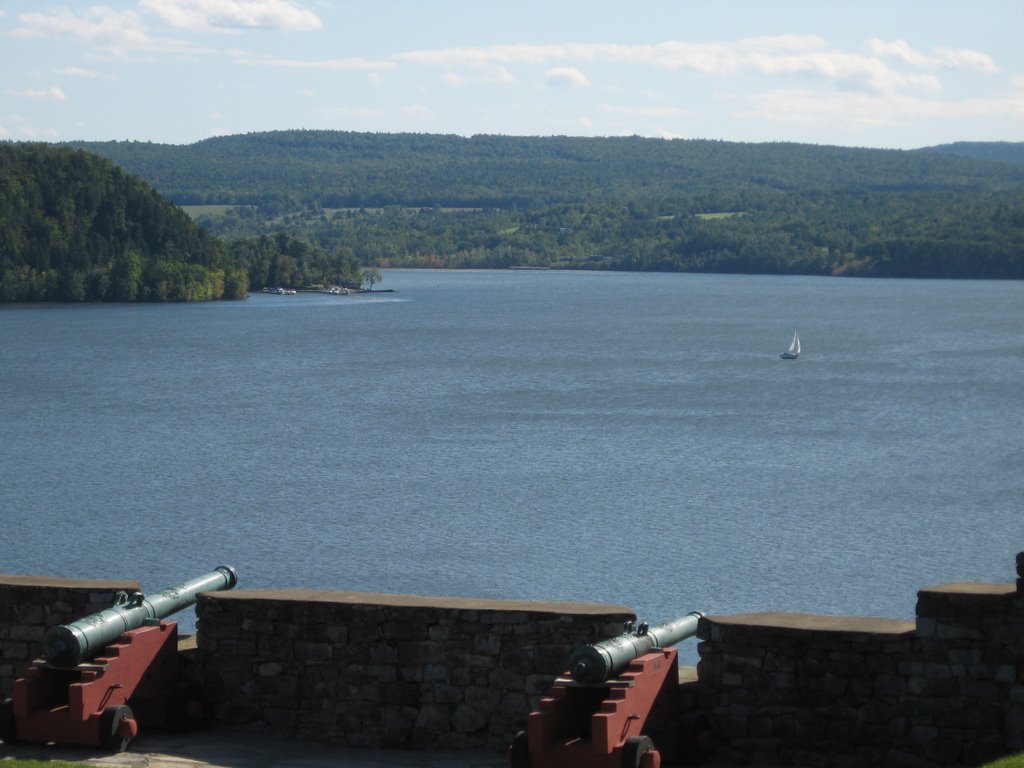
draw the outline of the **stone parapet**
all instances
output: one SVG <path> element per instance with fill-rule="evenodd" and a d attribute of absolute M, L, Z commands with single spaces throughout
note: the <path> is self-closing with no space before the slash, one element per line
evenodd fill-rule
<path fill-rule="evenodd" d="M 619 634 L 625 621 L 635 619 L 633 612 L 622 606 L 284 590 L 263 591 L 239 590 L 201 595 L 197 604 L 200 631 L 198 660 L 205 682 L 205 693 L 214 721 L 230 725 L 265 728 L 293 737 L 359 746 L 394 746 L 426 749 L 495 748 L 507 745 L 564 667 L 572 647 Z"/>
<path fill-rule="evenodd" d="M 818 765 L 978 765 L 985 760 L 1024 749 L 1024 595 L 1015 584 L 951 583 L 919 591 L 916 621 L 771 613 L 705 617 L 698 629 L 700 662 L 695 710 L 712 724 L 721 758 L 739 763 Z M 1018 572 L 1024 558 L 1017 555 Z"/>
<path fill-rule="evenodd" d="M 635 614 L 624 606 L 291 590 L 235 590 L 198 596 L 198 647 L 189 653 L 188 682 L 205 698 L 207 723 L 220 726 L 266 729 L 296 739 L 351 745 L 428 749 L 499 748 L 508 744 L 565 667 L 572 648 L 616 635 Z M 915 621 L 786 613 L 758 613 L 703 617 L 698 628 L 700 662 L 695 676 L 682 674 L 680 733 L 693 758 L 717 752 L 718 761 L 737 765 L 922 766 L 973 765 L 1024 749 L 1024 554 L 1016 556 L 1016 584 L 949 583 L 919 591 Z M 138 583 L 0 576 L 0 692 L 9 695 L 12 681 L 37 653 L 45 628 L 109 607 L 117 590 L 137 591 Z"/>
<path fill-rule="evenodd" d="M 758 613 L 709 617 L 701 622 L 698 669 L 702 688 L 710 693 L 708 713 L 728 759 L 810 764 L 816 755 L 830 755 L 830 764 L 867 765 L 881 761 L 890 735 L 889 706 L 907 691 L 899 669 L 899 660 L 912 652 L 916 641 L 913 622 L 892 620 L 779 613 Z"/>

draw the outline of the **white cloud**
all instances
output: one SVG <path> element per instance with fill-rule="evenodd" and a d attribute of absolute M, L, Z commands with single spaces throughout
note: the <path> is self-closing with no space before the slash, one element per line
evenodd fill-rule
<path fill-rule="evenodd" d="M 83 40 L 104 48 L 119 48 L 127 46 L 143 46 L 149 42 L 144 23 L 138 13 L 131 10 L 117 10 L 97 5 L 77 14 L 63 7 L 50 13 L 27 13 L 19 15 L 20 26 L 11 31 L 12 36 L 75 39 Z"/>
<path fill-rule="evenodd" d="M 334 116 L 347 118 L 368 119 L 380 118 L 384 116 L 384 112 L 378 109 L 362 107 L 323 107 L 316 109 L 318 113 L 330 116 Z"/>
<path fill-rule="evenodd" d="M 465 75 L 454 72 L 446 72 L 442 79 L 448 84 L 454 86 L 463 86 L 476 83 L 488 85 L 503 85 L 512 84 L 517 81 L 505 66 L 498 66 L 481 74 L 470 77 Z"/>
<path fill-rule="evenodd" d="M 398 54 L 395 59 L 450 67 L 518 64 L 537 65 L 566 61 L 606 61 L 623 64 L 630 63 L 648 64 L 668 68 L 687 68 L 710 74 L 732 74 L 742 69 L 746 58 L 753 54 L 778 55 L 788 52 L 814 50 L 825 47 L 824 39 L 816 36 L 782 36 L 746 38 L 735 42 L 707 43 L 687 43 L 675 41 L 641 45 L 572 43 L 536 45 L 530 44 L 512 44 L 477 47 L 411 51 Z"/>
<path fill-rule="evenodd" d="M 651 117 L 674 117 L 687 114 L 687 110 L 679 107 L 663 106 L 635 107 L 604 104 L 601 107 L 602 111 L 611 114 L 621 114 L 634 116 Z"/>
<path fill-rule="evenodd" d="M 263 66 L 283 68 L 338 71 L 351 70 L 386 70 L 396 68 L 397 64 L 393 61 L 356 58 L 320 60 L 309 60 L 266 58 L 261 58 L 245 56 L 236 60 L 238 64 L 249 66 Z"/>
<path fill-rule="evenodd" d="M 942 91 L 942 85 L 940 80 L 936 77 L 932 75 L 908 75 L 907 80 L 908 84 L 921 91 L 932 93 L 938 93 Z"/>
<path fill-rule="evenodd" d="M 58 133 L 55 129 L 49 128 L 38 128 L 30 126 L 23 126 L 18 129 L 20 134 L 27 139 L 35 141 L 41 141 L 54 140 L 58 138 Z"/>
<path fill-rule="evenodd" d="M 868 54 L 840 50 L 829 46 L 825 39 L 815 35 L 777 35 L 743 38 L 738 40 L 700 43 L 673 41 L 639 45 L 569 43 L 540 45 L 518 44 L 408 51 L 393 57 L 398 61 L 440 66 L 450 69 L 496 66 L 504 72 L 509 64 L 531 66 L 559 64 L 545 75 L 549 82 L 581 85 L 586 78 L 574 63 L 604 62 L 620 65 L 644 65 L 667 69 L 683 69 L 709 76 L 728 77 L 756 74 L 770 77 L 799 76 L 819 77 L 845 87 L 865 87 L 882 93 L 907 88 L 933 92 L 941 90 L 941 82 L 933 76 L 904 73 L 886 62 L 891 59 L 922 69 L 970 68 L 985 72 L 998 71 L 991 58 L 977 51 L 938 48 L 933 56 L 920 53 L 903 40 L 887 41 L 875 38 L 867 41 Z M 464 74 L 452 70 L 448 79 L 453 82 Z"/>
<path fill-rule="evenodd" d="M 65 101 L 67 97 L 61 88 L 54 86 L 44 89 L 31 89 L 23 91 L 8 91 L 8 94 L 15 96 L 33 99 L 59 101 Z"/>
<path fill-rule="evenodd" d="M 90 79 L 108 79 L 108 77 L 99 72 L 93 70 L 89 70 L 75 66 L 68 66 L 70 67 L 57 68 L 53 70 L 55 74 L 72 77 L 78 77 Z"/>
<path fill-rule="evenodd" d="M 1024 94 L 1008 97 L 949 100 L 927 99 L 909 95 L 877 94 L 861 92 L 839 92 L 827 94 L 802 90 L 778 90 L 758 95 L 750 100 L 752 108 L 742 113 L 743 117 L 763 118 L 770 121 L 828 125 L 858 124 L 865 125 L 887 125 L 910 124 L 933 120 L 949 120 L 984 117 L 1024 116 Z"/>
<path fill-rule="evenodd" d="M 912 65 L 924 68 L 935 68 L 939 62 L 934 58 L 915 50 L 904 40 L 887 41 L 876 38 L 872 38 L 867 41 L 867 46 L 870 52 L 877 56 L 895 58 Z"/>
<path fill-rule="evenodd" d="M 956 69 L 971 69 L 986 73 L 997 73 L 999 69 L 992 58 L 987 55 L 976 51 L 960 49 L 937 48 L 936 51 L 944 66 Z"/>
<path fill-rule="evenodd" d="M 48 13 L 31 13 L 19 14 L 19 25 L 12 30 L 10 35 L 16 37 L 78 40 L 120 57 L 139 52 L 187 54 L 193 55 L 209 51 L 182 40 L 152 37 L 141 15 L 130 9 L 114 9 L 103 6 L 95 6 L 75 13 L 67 8 L 59 8 Z"/>
<path fill-rule="evenodd" d="M 491 75 L 489 81 L 495 83 L 505 83 L 509 84 L 517 82 L 515 78 L 505 66 L 498 66 Z"/>
<path fill-rule="evenodd" d="M 940 47 L 934 49 L 934 55 L 928 55 L 914 49 L 904 40 L 885 41 L 877 38 L 867 40 L 868 49 L 876 55 L 898 59 L 913 66 L 926 69 L 969 69 L 987 73 L 997 73 L 999 70 L 992 58 L 986 54 L 968 49 L 955 49 Z"/>
<path fill-rule="evenodd" d="M 578 69 L 573 67 L 558 67 L 547 71 L 544 75 L 545 82 L 550 85 L 561 87 L 567 86 L 572 87 L 588 87 L 591 85 L 586 75 Z"/>
<path fill-rule="evenodd" d="M 423 120 L 436 118 L 437 114 L 427 106 L 420 104 L 411 104 L 403 107 L 399 110 L 403 116 L 417 120 Z"/>
<path fill-rule="evenodd" d="M 323 25 L 319 17 L 311 11 L 296 3 L 285 0 L 140 0 L 139 7 L 156 15 L 165 23 L 178 28 L 198 32 L 226 32 L 250 29 L 271 29 L 297 31 L 319 30 Z"/>

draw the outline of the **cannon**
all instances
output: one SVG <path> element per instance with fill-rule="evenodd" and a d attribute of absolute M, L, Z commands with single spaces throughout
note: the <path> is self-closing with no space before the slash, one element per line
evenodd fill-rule
<path fill-rule="evenodd" d="M 591 645 L 580 646 L 571 654 L 569 662 L 569 674 L 577 683 L 599 683 L 617 674 L 627 667 L 630 662 L 655 648 L 668 648 L 696 634 L 698 623 L 703 614 L 699 612 L 692 612 L 679 619 L 651 628 L 642 623 L 633 631 L 629 631 L 617 637 Z"/>
<path fill-rule="evenodd" d="M 0 736 L 6 744 L 17 741 L 92 745 L 123 752 L 138 732 L 140 723 L 160 727 L 172 726 L 182 719 L 184 707 L 183 687 L 178 676 L 177 623 L 163 619 L 195 603 L 199 593 L 232 589 L 237 583 L 237 572 L 230 566 L 218 566 L 214 571 L 153 595 L 118 593 L 112 607 L 67 624 L 53 627 L 44 635 L 42 658 L 36 660 L 23 677 L 15 680 L 13 698 L 0 702 Z"/>
<path fill-rule="evenodd" d="M 598 643 L 578 647 L 570 654 L 567 673 L 556 679 L 547 696 L 541 699 L 539 710 L 528 714 L 527 730 L 517 733 L 508 752 L 511 768 L 554 768 L 571 764 L 575 768 L 660 768 L 662 756 L 649 733 L 667 741 L 668 752 L 676 751 L 675 726 L 678 716 L 678 652 L 673 646 L 696 634 L 702 612 L 692 612 L 676 620 L 654 627 L 629 623 L 624 634 Z"/>
<path fill-rule="evenodd" d="M 52 665 L 63 667 L 73 667 L 95 655 L 126 632 L 143 626 L 147 621 L 162 619 L 192 605 L 199 593 L 232 589 L 237 583 L 237 574 L 234 568 L 220 565 L 214 571 L 178 586 L 169 588 L 149 597 L 139 593 L 129 596 L 124 591 L 117 594 L 113 607 L 68 624 L 52 627 L 43 637 L 43 658 Z"/>

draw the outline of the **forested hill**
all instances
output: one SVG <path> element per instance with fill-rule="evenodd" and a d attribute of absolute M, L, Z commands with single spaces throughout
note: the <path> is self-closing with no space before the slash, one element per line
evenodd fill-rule
<path fill-rule="evenodd" d="M 130 175 L 109 160 L 85 152 L 40 145 L 0 144 L 0 301 L 85 301 L 192 300 L 244 296 L 247 288 L 245 273 L 226 269 L 226 251 L 222 243 L 198 227 L 181 209 L 160 197 L 146 181 Z"/>
<path fill-rule="evenodd" d="M 177 204 L 244 204 L 291 209 L 304 204 L 329 208 L 398 206 L 477 207 L 534 209 L 555 204 L 651 202 L 702 211 L 737 210 L 752 196 L 781 192 L 860 191 L 943 191 L 1020 189 L 1024 179 L 1021 168 L 985 165 L 950 153 L 922 153 L 778 143 L 765 144 L 649 139 L 637 137 L 616 138 L 473 136 L 414 134 L 376 134 L 327 131 L 282 131 L 211 138 L 191 145 L 165 145 L 135 142 L 80 143 L 73 145 L 108 157 L 146 179 Z"/>
<path fill-rule="evenodd" d="M 923 152 L 941 154 L 1006 163 L 1015 163 L 1024 166 L 1024 142 L 956 142 L 954 143 L 923 148 L 916 151 Z"/>
<path fill-rule="evenodd" d="M 714 141 L 653 139 L 376 134 L 324 131 L 284 131 L 213 138 L 186 146 L 117 142 L 74 145 L 106 156 L 152 182 L 161 193 L 190 209 L 211 231 L 228 236 L 252 236 L 282 229 L 375 266 L 493 267 L 519 265 L 644 270 L 1024 279 L 1024 164 L 982 155 L 979 145 L 967 151 L 896 151 L 789 144 L 746 144 Z M 1011 144 L 1001 154 L 1014 155 Z"/>

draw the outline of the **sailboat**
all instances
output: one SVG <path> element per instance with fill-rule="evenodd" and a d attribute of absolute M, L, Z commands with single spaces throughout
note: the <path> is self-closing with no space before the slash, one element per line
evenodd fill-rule
<path fill-rule="evenodd" d="M 801 345 L 798 333 L 794 330 L 793 338 L 785 352 L 781 353 L 780 357 L 783 359 L 795 360 L 799 357 L 801 350 Z"/>

